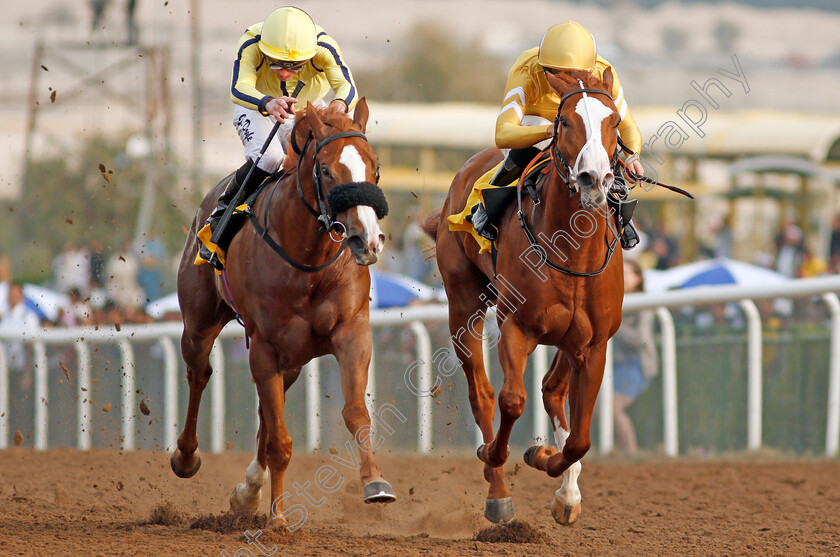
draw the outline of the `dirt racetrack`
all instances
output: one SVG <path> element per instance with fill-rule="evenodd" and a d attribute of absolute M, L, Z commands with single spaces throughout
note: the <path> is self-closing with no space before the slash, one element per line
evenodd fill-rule
<path fill-rule="evenodd" d="M 583 514 L 576 525 L 566 528 L 554 524 L 548 509 L 557 482 L 521 464 L 521 455 L 512 454 L 507 467 L 518 518 L 543 536 L 543 543 L 491 543 L 472 541 L 475 534 L 488 525 L 481 515 L 486 486 L 475 458 L 433 456 L 426 458 L 379 456 L 379 463 L 400 499 L 387 507 L 363 505 L 356 473 L 341 471 L 347 481 L 319 507 L 308 505 L 308 522 L 294 534 L 266 533 L 259 539 L 269 549 L 276 544 L 280 555 L 545 555 L 840 555 L 840 461 L 766 460 L 617 462 L 613 459 L 585 459 L 580 483 L 583 494 Z M 189 528 L 199 515 L 219 515 L 226 510 L 229 490 L 242 479 L 252 456 L 245 454 L 204 455 L 202 470 L 191 480 L 178 479 L 170 472 L 167 454 L 147 452 L 125 453 L 98 451 L 53 450 L 42 452 L 17 448 L 0 452 L 0 555 L 182 555 L 250 555 L 241 529 L 223 533 Z M 294 455 L 285 487 L 292 492 L 292 482 L 314 481 L 315 471 L 331 457 L 325 450 L 322 456 Z M 144 525 L 158 508 L 171 501 L 170 514 L 185 521 L 174 525 Z M 294 494 L 289 502 L 305 502 Z"/>

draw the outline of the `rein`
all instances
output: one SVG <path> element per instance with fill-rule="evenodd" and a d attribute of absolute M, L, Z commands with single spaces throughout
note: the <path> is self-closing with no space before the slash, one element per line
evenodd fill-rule
<path fill-rule="evenodd" d="M 334 263 L 343 252 L 346 247 L 346 242 L 342 242 L 341 248 L 328 260 L 323 264 L 315 266 L 311 266 L 295 262 L 268 233 L 269 223 L 269 209 L 271 205 L 270 201 L 272 199 L 279 181 L 275 181 L 266 203 L 264 214 L 264 219 L 266 223 L 265 229 L 261 226 L 258 219 L 253 211 L 249 211 L 249 217 L 252 224 L 260 237 L 279 255 L 291 266 L 296 269 L 308 273 L 321 271 Z"/>
<path fill-rule="evenodd" d="M 517 200 L 518 204 L 518 219 L 531 247 L 539 256 L 541 261 L 553 270 L 576 277 L 591 277 L 601 275 L 609 264 L 620 236 L 610 221 L 608 213 L 605 219 L 608 230 L 612 233 L 613 239 L 607 242 L 607 253 L 603 265 L 597 270 L 585 272 L 576 271 L 553 262 L 548 256 L 546 249 L 539 244 L 537 239 L 527 222 L 522 207 L 523 187 L 526 188 L 533 202 L 530 219 L 533 223 L 537 205 L 540 205 L 539 193 L 530 184 L 523 186 L 524 180 L 519 179 Z M 562 96 L 555 121 L 550 151 L 554 168 L 560 178 L 570 188 L 570 196 L 579 190 L 576 183 L 573 187 L 572 169 L 563 157 L 557 145 L 557 136 L 560 114 L 564 103 L 571 95 L 582 94 L 586 97 L 586 93 L 603 94 L 613 99 L 606 91 L 583 87 L 583 83 L 579 80 L 581 87 Z M 618 156 L 618 149 L 614 156 L 613 165 Z"/>
<path fill-rule="evenodd" d="M 639 176 L 627 169 L 624 161 L 619 161 L 633 182 L 639 181 L 662 187 L 671 191 L 687 197 L 691 199 L 695 199 L 694 195 L 687 191 L 681 188 L 663 183 L 644 176 Z M 629 155 L 636 155 L 636 153 L 630 149 L 624 144 L 619 135 L 618 142 L 619 148 Z"/>
<path fill-rule="evenodd" d="M 315 147 L 312 157 L 314 162 L 312 174 L 313 189 L 317 207 L 312 207 L 305 197 L 301 177 L 303 156 L 309 147 L 314 141 L 314 135 L 310 129 L 302 148 L 299 148 L 295 140 L 296 128 L 303 118 L 295 123 L 291 133 L 291 145 L 293 149 L 299 156 L 296 172 L 296 186 L 299 196 L 307 210 L 321 223 L 321 232 L 333 233 L 338 227 L 345 229 L 344 225 L 334 219 L 328 210 L 326 201 L 317 157 L 321 150 L 329 143 L 336 140 L 351 137 L 359 137 L 367 141 L 366 135 L 357 131 L 346 131 L 337 133 L 326 138 L 319 142 L 314 143 Z M 249 217 L 252 224 L 261 238 L 292 267 L 303 272 L 311 273 L 323 270 L 333 264 L 341 255 L 347 247 L 346 241 L 341 240 L 341 247 L 331 258 L 322 264 L 314 266 L 302 264 L 294 261 L 268 233 L 269 226 L 269 209 L 278 184 L 280 180 L 276 180 L 274 184 L 265 205 L 264 217 L 265 227 L 261 225 L 254 211 L 249 211 Z"/>

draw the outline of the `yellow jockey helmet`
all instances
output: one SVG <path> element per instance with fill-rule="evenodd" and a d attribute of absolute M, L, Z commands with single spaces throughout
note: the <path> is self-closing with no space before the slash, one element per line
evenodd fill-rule
<path fill-rule="evenodd" d="M 583 70 L 590 71 L 594 68 L 596 61 L 596 46 L 593 34 L 585 27 L 575 21 L 568 21 L 550 27 L 544 35 L 540 44 L 538 59 L 539 64 L 544 67 L 561 70 Z"/>
<path fill-rule="evenodd" d="M 317 42 L 316 26 L 310 16 L 305 12 L 295 7 L 287 6 L 275 10 L 268 15 L 263 24 L 259 44 L 260 50 L 271 59 L 282 61 L 304 61 L 310 59 L 316 54 Z"/>

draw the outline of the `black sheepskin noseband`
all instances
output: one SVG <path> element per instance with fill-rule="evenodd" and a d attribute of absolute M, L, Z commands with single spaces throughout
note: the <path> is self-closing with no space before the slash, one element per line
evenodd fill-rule
<path fill-rule="evenodd" d="M 373 208 L 379 220 L 388 215 L 388 204 L 384 194 L 381 188 L 374 184 L 369 182 L 354 182 L 339 185 L 334 188 L 328 193 L 327 198 L 329 205 L 334 216 L 354 207 L 359 206 L 369 206 Z"/>

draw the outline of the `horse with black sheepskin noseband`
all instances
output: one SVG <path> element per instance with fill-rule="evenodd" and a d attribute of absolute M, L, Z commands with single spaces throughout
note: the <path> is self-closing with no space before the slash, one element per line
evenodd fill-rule
<path fill-rule="evenodd" d="M 381 188 L 370 182 L 354 182 L 336 186 L 328 194 L 327 199 L 333 218 L 345 211 L 357 206 L 369 206 L 373 208 L 379 220 L 388 215 L 388 203 Z"/>
<path fill-rule="evenodd" d="M 383 191 L 375 184 L 368 182 L 355 182 L 336 186 L 328 193 L 327 199 L 333 219 L 355 207 L 358 218 L 354 219 L 348 214 L 350 220 L 344 223 L 347 244 L 358 264 L 368 265 L 376 262 L 384 244 L 384 237 L 377 221 L 388 215 L 388 205 Z"/>

